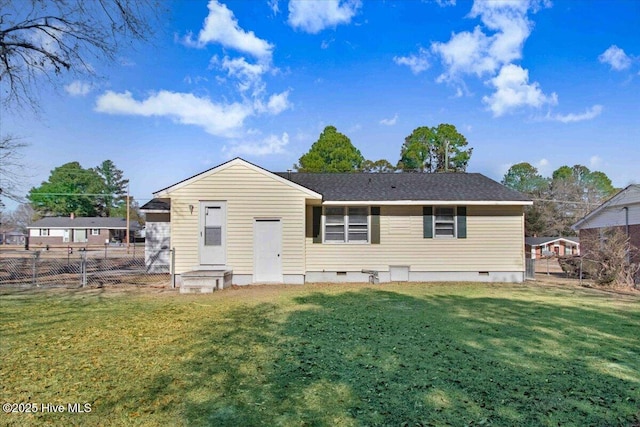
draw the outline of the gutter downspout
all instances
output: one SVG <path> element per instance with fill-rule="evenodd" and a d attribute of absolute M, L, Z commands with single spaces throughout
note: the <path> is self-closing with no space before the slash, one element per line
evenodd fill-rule
<path fill-rule="evenodd" d="M 629 208 L 626 206 L 623 208 L 625 212 L 625 231 L 628 242 L 625 259 L 628 264 L 630 261 L 630 250 L 629 246 L 630 242 L 629 241 L 630 237 L 629 222 Z"/>

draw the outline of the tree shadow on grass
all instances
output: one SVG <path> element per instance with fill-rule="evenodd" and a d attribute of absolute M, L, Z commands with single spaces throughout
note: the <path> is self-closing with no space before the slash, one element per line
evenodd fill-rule
<path fill-rule="evenodd" d="M 263 304 L 230 311 L 226 321 L 206 325 L 199 333 L 201 338 L 188 349 L 190 356 L 184 365 L 185 379 L 175 392 L 182 392 L 184 422 L 190 425 L 244 426 L 251 425 L 554 425 L 630 425 L 639 420 L 640 391 L 639 314 L 504 298 L 477 298 L 452 295 L 417 298 L 390 291 L 369 289 L 335 295 L 316 293 L 295 299 L 298 304 L 287 314 L 277 305 Z M 170 391 L 155 387 L 160 394 Z"/>

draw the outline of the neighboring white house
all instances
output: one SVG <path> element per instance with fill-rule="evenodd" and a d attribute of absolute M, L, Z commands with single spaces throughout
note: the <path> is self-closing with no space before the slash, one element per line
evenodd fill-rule
<path fill-rule="evenodd" d="M 629 236 L 631 244 L 636 248 L 640 249 L 640 184 L 633 184 L 628 186 L 606 201 L 577 222 L 571 227 L 579 232 L 580 240 L 583 244 L 582 253 L 588 252 L 593 244 L 606 237 L 607 230 L 617 229 L 621 230 Z"/>
<path fill-rule="evenodd" d="M 124 242 L 126 238 L 127 222 L 125 218 L 115 217 L 76 217 L 72 215 L 68 217 L 46 217 L 38 220 L 28 226 L 29 238 L 29 245 L 34 247 L 64 245 L 70 246 L 103 245 L 107 242 Z M 131 240 L 139 227 L 137 222 L 129 222 L 129 236 Z"/>
<path fill-rule="evenodd" d="M 564 256 L 569 255 L 580 255 L 580 243 L 578 238 L 574 237 L 525 237 L 525 251 L 528 257 L 532 259 L 539 259 L 545 256 L 550 255 Z"/>
<path fill-rule="evenodd" d="M 175 273 L 183 277 L 202 276 L 201 271 L 226 272 L 233 284 L 366 281 L 375 275 L 381 281 L 490 281 L 523 282 L 525 269 L 523 207 L 533 203 L 525 197 L 480 174 L 470 173 L 423 174 L 419 173 L 273 173 L 237 158 L 156 192 L 154 200 L 141 209 L 147 212 L 147 245 L 157 245 L 159 240 L 175 249 Z M 149 239 L 149 223 L 158 225 L 156 237 Z"/>

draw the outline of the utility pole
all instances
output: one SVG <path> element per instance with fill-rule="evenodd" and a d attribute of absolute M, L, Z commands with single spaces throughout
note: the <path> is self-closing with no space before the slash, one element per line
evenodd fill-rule
<path fill-rule="evenodd" d="M 448 151 L 449 147 L 449 143 L 448 139 L 446 140 L 445 141 L 445 172 L 448 172 L 449 155 Z"/>
<path fill-rule="evenodd" d="M 130 202 L 129 187 L 129 183 L 127 183 L 127 195 L 126 202 L 127 206 L 126 211 L 126 228 L 125 235 L 127 251 L 127 255 L 129 253 L 130 243 L 129 233 L 130 227 Z"/>

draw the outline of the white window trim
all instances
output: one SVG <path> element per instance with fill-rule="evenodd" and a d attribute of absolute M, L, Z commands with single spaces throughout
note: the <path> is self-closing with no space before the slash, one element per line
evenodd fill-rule
<path fill-rule="evenodd" d="M 90 229 L 90 235 L 95 236 L 100 235 L 100 229 L 97 229 L 93 228 L 95 229 Z"/>
<path fill-rule="evenodd" d="M 449 205 L 445 206 L 433 206 L 433 237 L 439 239 L 458 239 L 458 231 L 457 206 L 452 206 Z M 442 235 L 438 235 L 436 230 L 437 214 L 437 208 L 453 208 L 453 229 L 454 233 L 453 236 Z"/>
<path fill-rule="evenodd" d="M 348 241 L 348 230 L 349 226 L 348 217 L 348 209 L 351 207 L 364 207 L 362 206 L 357 206 L 345 205 L 337 206 L 333 205 L 328 207 L 337 208 L 341 208 L 343 209 L 345 241 L 326 240 L 326 207 L 323 207 L 321 220 L 322 244 L 353 245 L 368 245 L 371 241 L 371 210 L 370 206 L 366 206 L 367 210 L 367 241 Z"/>
<path fill-rule="evenodd" d="M 39 236 L 47 237 L 50 236 L 50 229 L 46 228 L 42 228 L 40 229 L 39 230 Z"/>

